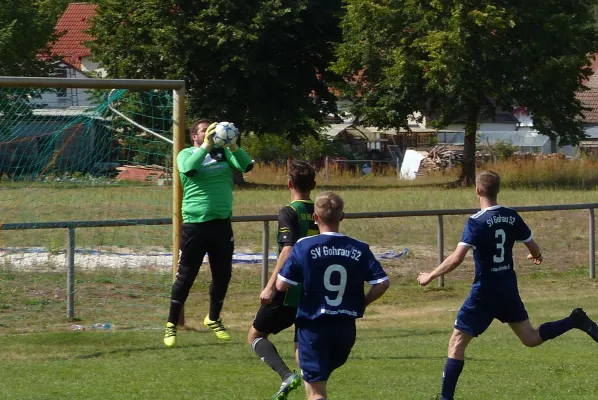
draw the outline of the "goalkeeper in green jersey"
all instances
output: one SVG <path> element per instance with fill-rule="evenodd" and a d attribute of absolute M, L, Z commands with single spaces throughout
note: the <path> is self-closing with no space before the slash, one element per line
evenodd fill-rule
<path fill-rule="evenodd" d="M 182 216 L 183 220 L 180 237 L 179 263 L 175 281 L 172 287 L 170 310 L 164 338 L 165 345 L 169 347 L 175 346 L 179 316 L 206 254 L 208 255 L 212 278 L 209 291 L 210 295 L 209 313 L 204 320 L 204 324 L 209 328 L 222 340 L 230 340 L 230 335 L 224 325 L 220 316 L 232 272 L 232 259 L 234 248 L 234 237 L 231 223 L 233 192 L 233 169 L 243 172 L 248 172 L 253 168 L 252 160 L 245 151 L 236 145 L 236 139 L 224 148 L 215 148 L 213 139 L 216 123 L 203 119 L 194 123 L 190 132 L 192 147 L 184 149 L 178 154 L 177 161 L 183 192 Z"/>

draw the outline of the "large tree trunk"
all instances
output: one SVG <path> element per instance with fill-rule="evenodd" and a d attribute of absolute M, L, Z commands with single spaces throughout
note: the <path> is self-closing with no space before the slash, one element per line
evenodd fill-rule
<path fill-rule="evenodd" d="M 470 186 L 475 184 L 476 162 L 475 158 L 476 146 L 476 139 L 478 127 L 479 108 L 475 105 L 470 107 L 467 114 L 467 122 L 465 126 L 464 149 L 464 155 L 462 168 L 458 183 L 463 186 Z"/>

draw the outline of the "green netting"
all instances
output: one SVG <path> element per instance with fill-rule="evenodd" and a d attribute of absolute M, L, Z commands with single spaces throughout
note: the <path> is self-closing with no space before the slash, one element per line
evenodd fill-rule
<path fill-rule="evenodd" d="M 170 218 L 172 214 L 171 175 L 173 110 L 171 92 L 156 90 L 140 92 L 70 89 L 0 88 L 0 224 L 70 221 L 101 221 L 127 219 Z M 91 323 L 108 322 L 122 326 L 162 326 L 172 276 L 171 257 L 172 229 L 171 225 L 151 226 L 132 223 L 122 227 L 76 228 L 76 291 L 75 316 Z M 0 230 L 0 281 L 4 282 L 0 292 L 0 330 L 30 330 L 32 318 L 37 328 L 65 327 L 66 303 L 67 229 L 37 229 L 33 230 Z M 165 137 L 160 139 L 147 130 Z M 131 318 L 132 314 L 146 317 Z M 11 294 L 6 288 L 15 288 Z"/>

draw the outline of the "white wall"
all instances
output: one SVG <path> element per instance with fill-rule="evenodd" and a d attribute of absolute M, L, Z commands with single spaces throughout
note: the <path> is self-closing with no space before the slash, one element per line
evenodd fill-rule
<path fill-rule="evenodd" d="M 68 108 L 74 106 L 87 106 L 91 105 L 90 96 L 85 89 L 80 89 L 68 88 L 61 94 L 54 92 L 42 94 L 41 99 L 32 99 L 31 103 L 46 108 Z M 80 71 L 70 67 L 65 66 L 67 78 L 87 78 L 87 76 Z"/>
<path fill-rule="evenodd" d="M 85 72 L 94 72 L 100 76 L 98 77 L 104 77 L 106 76 L 106 72 L 102 67 L 101 69 L 99 63 L 92 61 L 92 57 L 88 56 L 84 57 L 82 57 L 81 62 L 81 70 Z"/>

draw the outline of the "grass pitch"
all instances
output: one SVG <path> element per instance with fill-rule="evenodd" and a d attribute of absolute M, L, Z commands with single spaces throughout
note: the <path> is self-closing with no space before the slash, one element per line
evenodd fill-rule
<path fill-rule="evenodd" d="M 279 386 L 279 377 L 256 357 L 244 340 L 259 303 L 259 266 L 236 267 L 222 317 L 233 333 L 232 343 L 221 343 L 201 325 L 207 311 L 208 267 L 203 267 L 186 306 L 187 329 L 180 331 L 178 348 L 166 349 L 162 344 L 163 327 L 167 315 L 171 273 L 164 270 L 102 269 L 76 272 L 76 314 L 80 324 L 111 322 L 116 328 L 109 332 L 73 332 L 66 318 L 64 265 L 44 274 L 33 268 L 18 268 L 0 261 L 0 399 L 221 399 L 270 399 Z M 342 231 L 370 243 L 377 251 L 409 249 L 409 256 L 384 263 L 393 281 L 389 293 L 367 311 L 365 318 L 358 323 L 358 339 L 348 363 L 332 375 L 329 390 L 330 399 L 434 399 L 439 392 L 447 344 L 457 310 L 467 294 L 473 268 L 471 257 L 447 279 L 447 288 L 419 288 L 414 282 L 418 272 L 436 266 L 436 218 L 400 218 L 379 220 L 345 221 Z M 577 330 L 535 349 L 524 348 L 506 326 L 496 323 L 468 348 L 466 365 L 457 390 L 457 399 L 596 399 L 597 386 L 595 376 L 598 344 Z M 598 320 L 598 283 L 587 279 L 588 242 L 587 211 L 524 213 L 546 260 L 540 268 L 526 264 L 524 247 L 518 246 L 515 255 L 521 293 L 534 324 L 562 318 L 579 305 Z M 2 187 L 0 201 L 4 222 L 168 217 L 171 212 L 169 190 L 145 186 L 71 187 L 10 185 Z M 316 190 L 335 189 L 345 198 L 348 212 L 478 207 L 473 189 L 447 190 L 437 186 L 394 185 L 388 177 L 381 181 L 366 177 L 345 183 L 332 179 Z M 131 227 L 77 230 L 78 248 L 110 247 L 143 250 L 147 247 L 169 249 L 171 227 Z M 235 191 L 235 215 L 274 214 L 288 199 L 284 174 L 255 176 L 255 181 L 269 184 Z M 556 189 L 540 185 L 529 188 L 504 188 L 500 201 L 507 205 L 523 205 L 597 202 L 596 190 Z M 64 230 L 2 232 L 0 247 L 41 246 L 51 252 L 64 251 L 66 236 Z M 234 225 L 238 248 L 259 251 L 261 247 L 261 223 L 242 223 Z M 445 217 L 445 253 L 449 253 L 457 243 L 467 216 Z M 289 365 L 295 368 L 292 353 L 292 332 L 283 332 L 272 339 Z M 289 398 L 305 398 L 302 389 Z M 273 223 L 271 242 L 275 242 Z"/>
<path fill-rule="evenodd" d="M 258 273 L 240 269 L 235 275 L 223 316 L 233 333 L 232 343 L 222 343 L 200 325 L 208 306 L 204 280 L 193 291 L 186 311 L 188 328 L 180 331 L 178 348 L 168 349 L 162 345 L 162 329 L 130 330 L 117 322 L 113 332 L 70 332 L 65 321 L 60 331 L 1 334 L 0 399 L 144 399 L 157 398 L 198 399 L 237 398 L 242 399 L 269 399 L 277 389 L 280 378 L 257 358 L 245 341 L 246 333 L 257 306 Z M 446 289 L 420 289 L 413 283 L 413 276 L 403 276 L 397 268 L 389 268 L 393 285 L 387 295 L 372 306 L 358 325 L 358 339 L 348 362 L 331 376 L 329 394 L 330 399 L 434 399 L 439 392 L 448 339 L 457 309 L 467 294 L 468 282 L 454 279 Z M 582 332 L 574 331 L 534 349 L 524 348 L 507 327 L 495 322 L 484 335 L 474 341 L 468 350 L 466 365 L 457 390 L 458 399 L 595 399 L 596 388 L 595 367 L 598 356 L 598 345 Z M 596 294 L 598 284 L 570 273 L 555 273 L 546 277 L 526 276 L 519 280 L 523 298 L 534 324 L 564 317 L 575 307 L 582 306 L 594 317 L 598 317 Z M 141 317 L 159 324 L 165 317 L 167 302 L 164 298 L 162 309 L 141 312 L 134 306 L 128 310 L 124 301 L 117 320 L 124 321 Z M 273 340 L 288 364 L 295 368 L 292 353 L 292 330 L 275 336 Z M 115 317 L 111 308 L 97 318 Z M 302 387 L 291 399 L 305 398 Z"/>

